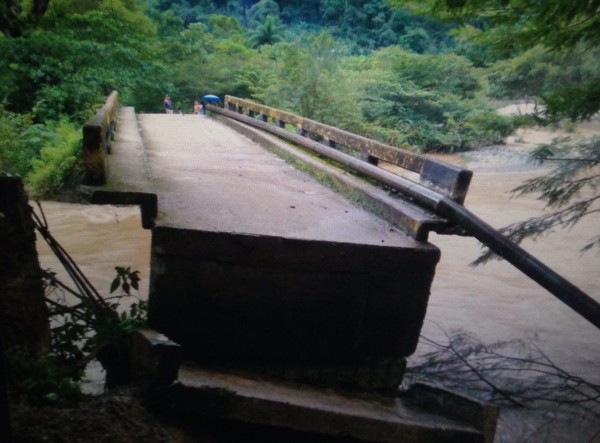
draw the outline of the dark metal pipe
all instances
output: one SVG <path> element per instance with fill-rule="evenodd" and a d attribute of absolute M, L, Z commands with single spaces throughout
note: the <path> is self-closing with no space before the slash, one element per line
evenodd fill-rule
<path fill-rule="evenodd" d="M 564 278 L 538 260 L 519 246 L 509 240 L 495 229 L 455 201 L 423 186 L 320 143 L 281 128 L 247 116 L 222 109 L 208 104 L 207 109 L 266 131 L 300 145 L 356 171 L 375 179 L 395 189 L 411 201 L 431 211 L 463 229 L 493 251 L 543 287 L 576 312 L 600 329 L 600 304 Z"/>
<path fill-rule="evenodd" d="M 576 312 L 600 329 L 600 304 L 577 287 L 554 271 L 516 244 L 512 242 L 495 229 L 462 206 L 446 197 L 437 205 L 436 213 L 465 229 L 467 233 L 478 239 L 482 243 L 514 266 L 530 278 L 535 281 Z"/>

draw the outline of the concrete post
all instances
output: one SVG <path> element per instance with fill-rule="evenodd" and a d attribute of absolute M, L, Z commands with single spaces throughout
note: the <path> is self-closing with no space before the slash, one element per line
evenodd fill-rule
<path fill-rule="evenodd" d="M 324 138 L 323 143 L 324 144 L 329 147 L 334 149 L 338 146 L 336 146 L 336 142 L 333 140 L 327 139 L 329 138 Z"/>
<path fill-rule="evenodd" d="M 107 156 L 111 151 L 112 131 L 115 126 L 114 122 L 119 104 L 118 94 L 115 90 L 108 98 L 103 106 L 91 119 L 87 121 L 83 128 L 83 160 L 85 172 L 84 182 L 89 185 L 102 185 L 106 183 L 109 174 Z"/>
<path fill-rule="evenodd" d="M 373 156 L 369 154 L 367 150 L 361 150 L 361 158 L 362 160 L 367 162 L 370 164 L 377 166 L 378 164 L 378 158 Z"/>

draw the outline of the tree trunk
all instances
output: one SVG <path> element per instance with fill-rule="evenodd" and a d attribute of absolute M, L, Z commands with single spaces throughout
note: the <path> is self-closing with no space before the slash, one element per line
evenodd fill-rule
<path fill-rule="evenodd" d="M 17 347 L 33 358 L 46 355 L 50 347 L 50 331 L 41 273 L 35 242 L 34 226 L 27 197 L 20 179 L 13 177 L 0 177 L 0 250 L 0 333 L 5 352 Z M 8 365 L 7 369 L 9 390 L 16 377 Z"/>

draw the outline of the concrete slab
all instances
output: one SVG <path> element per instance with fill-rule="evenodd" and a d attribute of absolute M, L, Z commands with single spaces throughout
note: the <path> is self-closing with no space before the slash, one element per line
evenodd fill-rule
<path fill-rule="evenodd" d="M 431 412 L 407 398 L 352 394 L 288 383 L 277 382 L 214 371 L 191 365 L 184 365 L 179 372 L 178 383 L 153 391 L 150 397 L 160 408 L 174 410 L 187 415 L 194 414 L 303 431 L 334 436 L 350 437 L 368 442 L 409 443 L 492 442 L 481 429 L 467 419 L 451 418 L 453 411 L 447 411 L 447 415 Z M 444 398 L 444 392 L 437 391 L 438 398 Z"/>
<path fill-rule="evenodd" d="M 149 324 L 182 345 L 186 358 L 235 362 L 243 366 L 249 362 L 277 365 L 362 364 L 367 360 L 404 357 L 414 353 L 426 310 L 430 287 L 439 255 L 434 248 L 410 248 L 277 237 L 180 229 L 158 226 L 153 229 L 149 317 Z"/>
<path fill-rule="evenodd" d="M 156 225 L 188 229 L 279 236 L 290 238 L 421 248 L 425 245 L 414 240 L 397 229 L 319 183 L 313 178 L 291 166 L 256 143 L 230 128 L 208 117 L 152 114 L 138 115 L 155 188 L 158 195 L 160 212 Z"/>

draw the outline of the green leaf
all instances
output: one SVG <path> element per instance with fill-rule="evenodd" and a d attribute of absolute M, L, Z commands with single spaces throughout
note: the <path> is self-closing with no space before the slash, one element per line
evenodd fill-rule
<path fill-rule="evenodd" d="M 112 281 L 110 288 L 110 293 L 112 293 L 119 287 L 120 283 L 120 279 L 121 278 L 117 277 Z"/>
<path fill-rule="evenodd" d="M 56 393 L 48 393 L 44 398 L 53 402 L 57 401 L 59 399 L 59 395 Z"/>

